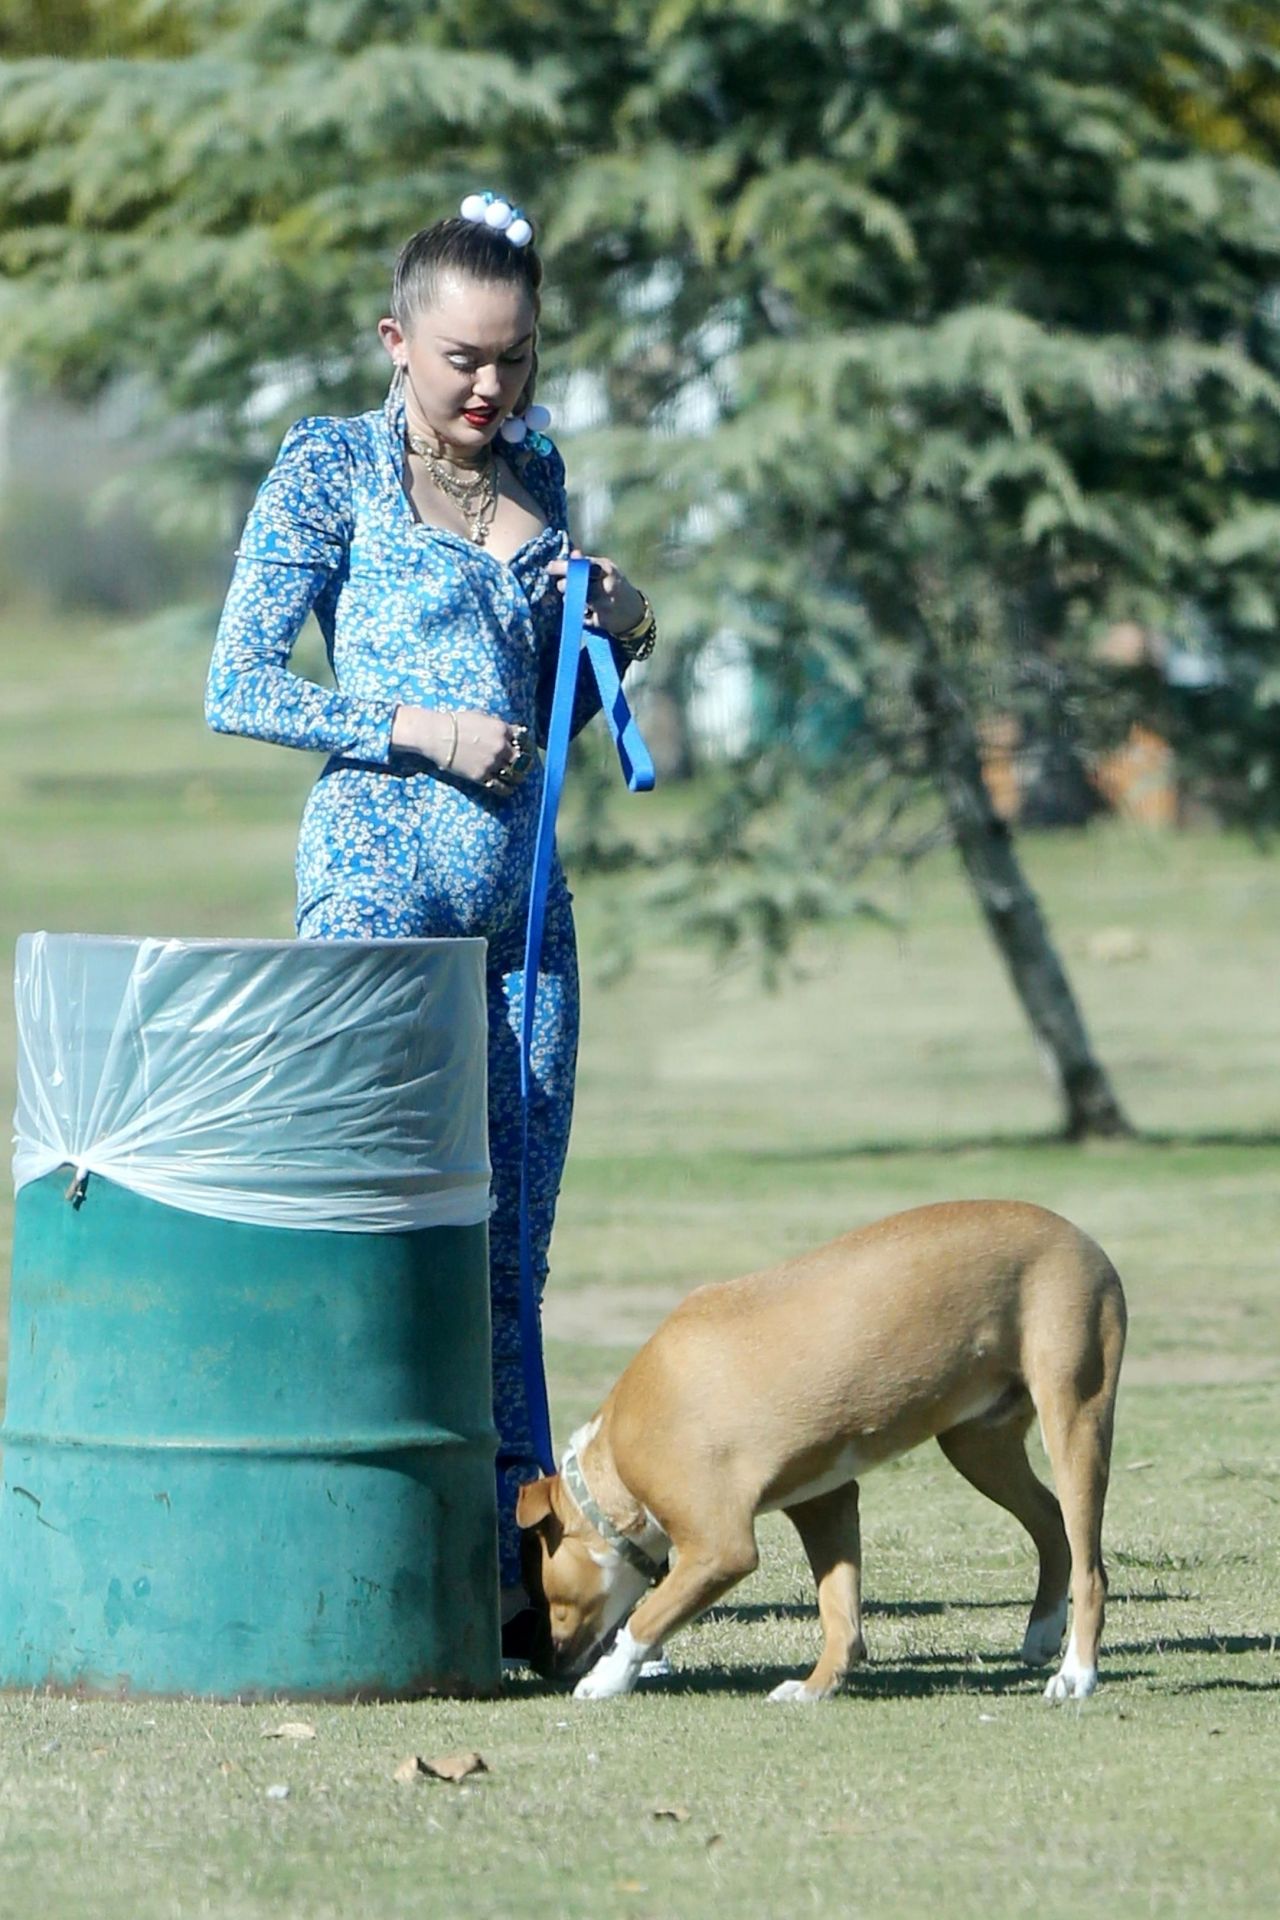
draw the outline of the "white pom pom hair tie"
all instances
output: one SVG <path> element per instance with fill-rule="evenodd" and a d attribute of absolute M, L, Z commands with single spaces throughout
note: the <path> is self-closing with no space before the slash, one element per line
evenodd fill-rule
<path fill-rule="evenodd" d="M 519 208 L 490 191 L 468 194 L 461 202 L 460 213 L 462 218 L 473 223 L 484 224 L 503 234 L 512 245 L 522 248 L 530 243 L 533 237 L 532 225 Z"/>

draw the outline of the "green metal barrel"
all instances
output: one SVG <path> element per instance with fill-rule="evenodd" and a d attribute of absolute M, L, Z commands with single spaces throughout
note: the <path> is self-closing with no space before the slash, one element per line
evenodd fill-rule
<path fill-rule="evenodd" d="M 105 1694 L 362 1698 L 496 1690 L 500 1674 L 486 1229 L 484 1219 L 362 1232 L 225 1218 L 237 1169 L 217 1169 L 220 1215 L 158 1199 L 105 1172 L 127 1128 L 104 1124 L 101 1155 L 79 1143 L 63 1165 L 22 1181 L 17 1197 L 0 1507 L 0 1687 L 54 1686 Z M 318 1191 L 314 1156 L 326 1083 L 340 1106 L 343 1074 L 368 1083 L 368 1025 L 362 1021 L 355 1076 L 349 1029 L 324 1073 L 323 993 L 306 999 L 308 1078 L 320 1103 L 311 1123 L 288 1061 L 300 1042 L 285 1023 L 242 1052 L 262 1089 L 264 1050 L 285 1063 L 260 1100 L 269 1130 L 262 1147 L 287 1213 L 291 1186 Z M 402 1051 L 386 1070 L 389 1087 L 418 1072 L 418 1098 L 451 1097 L 449 1061 L 471 1073 L 484 1056 L 482 943 L 402 943 L 476 947 L 443 1012 L 481 1023 L 465 1047 L 441 1025 L 445 1055 L 425 1074 Z M 197 1187 L 209 1170 L 205 1124 L 222 1096 L 205 1097 L 185 1143 L 200 1142 L 191 1173 L 170 1073 L 140 1096 L 148 1113 L 167 1105 L 155 1163 Z M 142 1022 L 135 1057 L 147 1059 L 146 995 L 123 994 L 123 1019 Z M 238 1106 L 238 1151 L 252 1135 L 253 1101 Z M 429 1005 L 429 955 L 416 953 L 414 982 Z M 395 1137 L 391 1187 L 403 1190 L 405 1140 Z M 255 1164 L 251 1213 L 274 1204 Z M 168 1064 L 202 1041 L 173 1029 Z M 217 1030 L 218 1047 L 237 1047 L 234 1014 Z M 147 1160 L 149 1135 L 134 1129 L 135 1158 Z M 396 1023 L 414 1004 L 396 987 Z M 451 1089 L 475 1108 L 476 1090 Z M 304 1140 L 291 1157 L 290 1127 Z"/>

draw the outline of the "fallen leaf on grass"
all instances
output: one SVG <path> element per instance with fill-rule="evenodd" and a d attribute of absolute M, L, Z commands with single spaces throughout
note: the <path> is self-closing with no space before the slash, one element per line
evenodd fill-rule
<path fill-rule="evenodd" d="M 691 1817 L 690 1811 L 682 1806 L 672 1805 L 670 1806 L 658 1806 L 652 1809 L 652 1817 L 657 1820 L 668 1820 L 681 1824 L 687 1822 Z"/>
<path fill-rule="evenodd" d="M 1156 1462 L 1154 1459 L 1141 1459 L 1126 1464 L 1125 1471 L 1136 1472 L 1149 1469 L 1155 1466 Z"/>
<path fill-rule="evenodd" d="M 284 1739 L 298 1741 L 310 1740 L 316 1738 L 316 1729 L 312 1724 L 299 1721 L 283 1722 L 275 1729 L 264 1729 L 262 1737 L 266 1739 Z"/>
<path fill-rule="evenodd" d="M 425 1765 L 418 1755 L 412 1754 L 405 1757 L 394 1769 L 393 1778 L 400 1783 L 407 1783 L 421 1777 L 425 1771 Z"/>
<path fill-rule="evenodd" d="M 705 1849 L 709 1853 L 723 1844 L 724 1836 L 718 1832 L 710 1834 L 705 1842 Z"/>
<path fill-rule="evenodd" d="M 285 1783 L 276 1783 L 267 1786 L 265 1790 L 265 1798 L 274 1801 L 284 1801 L 288 1799 L 290 1794 L 290 1787 Z"/>
<path fill-rule="evenodd" d="M 631 1879 L 615 1882 L 618 1891 L 633 1894 L 644 1893 L 647 1889 L 644 1883 Z"/>
<path fill-rule="evenodd" d="M 475 1774 L 487 1773 L 489 1769 L 483 1757 L 477 1752 L 469 1752 L 429 1759 L 417 1758 L 417 1764 L 422 1773 L 430 1777 L 455 1783 Z"/>

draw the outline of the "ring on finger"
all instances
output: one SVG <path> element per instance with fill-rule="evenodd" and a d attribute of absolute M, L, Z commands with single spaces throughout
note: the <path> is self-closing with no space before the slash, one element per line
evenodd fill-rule
<path fill-rule="evenodd" d="M 511 745 L 511 756 L 504 771 L 517 779 L 523 778 L 531 769 L 534 759 L 527 727 L 519 727 L 514 730 Z"/>

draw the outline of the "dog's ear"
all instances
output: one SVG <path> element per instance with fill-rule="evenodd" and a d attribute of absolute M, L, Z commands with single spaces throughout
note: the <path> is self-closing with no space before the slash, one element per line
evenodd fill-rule
<path fill-rule="evenodd" d="M 557 1476 L 544 1476 L 534 1481 L 523 1484 L 518 1490 L 516 1513 L 517 1524 L 521 1529 L 530 1530 L 542 1524 L 553 1513 L 552 1490 Z"/>

